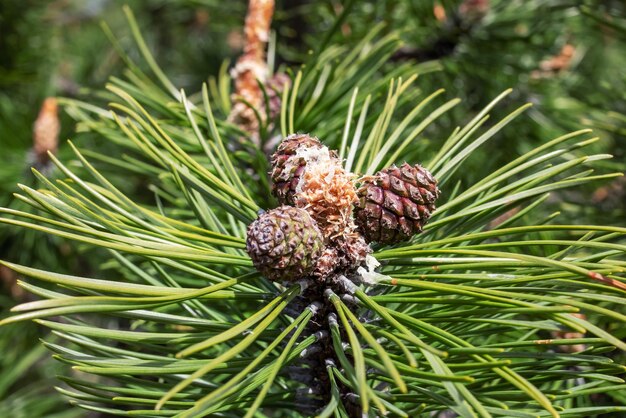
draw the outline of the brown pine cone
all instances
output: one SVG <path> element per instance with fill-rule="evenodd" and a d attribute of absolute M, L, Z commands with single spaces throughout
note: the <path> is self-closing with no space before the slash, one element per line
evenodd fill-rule
<path fill-rule="evenodd" d="M 314 268 L 311 275 L 318 280 L 323 281 L 330 276 L 338 268 L 339 264 L 339 255 L 338 251 L 335 247 L 329 246 L 324 249 L 324 250 L 319 258 L 316 260 Z"/>
<path fill-rule="evenodd" d="M 364 179 L 357 193 L 359 198 L 355 208 L 355 219 L 360 231 L 368 242 L 378 242 L 384 244 L 391 244 L 407 240 L 421 231 L 423 226 L 431 215 L 435 208 L 435 202 L 440 193 L 436 181 L 429 171 L 419 165 L 412 166 L 405 163 L 400 167 L 393 166 L 380 171 L 374 176 Z"/>
<path fill-rule="evenodd" d="M 248 227 L 247 238 L 247 251 L 257 269 L 270 280 L 281 281 L 296 281 L 304 277 L 312 271 L 318 258 L 322 255 L 324 248 L 324 239 L 316 223 L 305 210 L 288 206 L 282 206 L 264 213 Z"/>
<path fill-rule="evenodd" d="M 300 147 L 313 148 L 322 148 L 323 146 L 319 140 L 306 134 L 292 134 L 285 138 L 279 145 L 276 151 L 271 158 L 272 170 L 270 174 L 272 181 L 272 194 L 278 199 L 281 204 L 287 204 L 294 205 L 294 197 L 298 183 L 306 165 L 304 158 L 293 158 Z"/>
<path fill-rule="evenodd" d="M 366 258 L 372 251 L 370 247 L 362 235 L 355 232 L 345 234 L 336 240 L 335 244 L 339 250 L 339 263 L 345 270 L 354 270 L 363 264 Z"/>
<path fill-rule="evenodd" d="M 321 256 L 316 261 L 316 265 L 311 276 L 323 281 L 339 271 L 343 273 L 356 271 L 358 267 L 364 264 L 367 255 L 371 253 L 371 249 L 360 234 L 356 233 L 350 233 L 336 238 L 325 248 Z"/>

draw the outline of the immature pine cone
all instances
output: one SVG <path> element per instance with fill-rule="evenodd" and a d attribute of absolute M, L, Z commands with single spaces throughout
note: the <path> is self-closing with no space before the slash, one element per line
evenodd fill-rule
<path fill-rule="evenodd" d="M 438 197 L 440 192 L 437 186 L 437 182 L 429 171 L 419 165 L 412 166 L 406 163 L 399 167 L 394 166 L 380 171 L 374 176 L 364 179 L 357 193 L 359 198 L 355 208 L 355 219 L 360 231 L 365 237 L 368 242 L 378 242 L 384 244 L 391 244 L 406 240 L 419 233 L 435 208 L 435 201 Z"/>
<path fill-rule="evenodd" d="M 292 134 L 287 137 L 281 142 L 276 151 L 271 158 L 272 170 L 270 174 L 272 181 L 272 194 L 278 199 L 281 204 L 295 205 L 294 201 L 296 190 L 306 166 L 306 162 L 304 158 L 296 158 L 295 156 L 298 149 L 302 147 L 319 149 L 323 147 L 319 140 L 306 134 Z"/>
<path fill-rule="evenodd" d="M 353 183 L 353 176 L 344 170 L 342 163 L 335 152 L 322 145 L 318 140 L 307 135 L 296 134 L 285 138 L 272 158 L 273 169 L 271 174 L 273 185 L 273 192 L 282 203 L 306 209 L 317 223 L 325 238 L 331 240 L 340 235 L 355 230 L 352 219 L 352 208 L 357 199 L 356 190 Z"/>
<path fill-rule="evenodd" d="M 354 232 L 341 235 L 330 241 L 330 243 L 324 250 L 321 256 L 316 260 L 315 267 L 311 275 L 318 279 L 325 279 L 338 271 L 354 271 L 365 262 L 367 256 L 371 253 L 371 249 L 363 237 L 359 233 Z"/>
<path fill-rule="evenodd" d="M 247 238 L 247 251 L 257 269 L 270 280 L 280 281 L 284 280 L 295 281 L 304 277 L 312 271 L 316 261 L 322 254 L 324 248 L 323 237 L 316 223 L 305 210 L 288 206 L 282 206 L 264 213 L 248 227 Z"/>

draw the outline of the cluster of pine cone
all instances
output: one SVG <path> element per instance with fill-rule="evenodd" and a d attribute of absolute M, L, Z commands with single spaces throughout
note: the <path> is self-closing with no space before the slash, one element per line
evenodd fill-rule
<path fill-rule="evenodd" d="M 412 166 L 406 163 L 399 167 L 393 166 L 380 171 L 373 176 L 358 177 L 344 170 L 342 162 L 334 151 L 330 150 L 317 139 L 305 134 L 293 134 L 284 139 L 271 159 L 272 192 L 282 206 L 263 213 L 249 226 L 247 236 L 247 250 L 256 268 L 269 279 L 280 281 L 295 281 L 308 278 L 324 281 L 338 274 L 349 276 L 364 264 L 366 257 L 371 251 L 369 243 L 392 244 L 407 240 L 419 233 L 435 208 L 435 202 L 440 193 L 436 181 L 428 171 L 419 165 Z"/>

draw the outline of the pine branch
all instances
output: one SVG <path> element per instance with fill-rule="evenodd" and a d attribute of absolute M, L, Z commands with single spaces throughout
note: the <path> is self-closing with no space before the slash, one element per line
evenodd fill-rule
<path fill-rule="evenodd" d="M 19 198 L 41 214 L 3 208 L 0 222 L 74 240 L 111 256 L 95 277 L 79 277 L 3 262 L 29 280 L 19 284 L 42 299 L 17 306 L 3 324 L 33 319 L 62 339 L 44 343 L 55 357 L 78 372 L 62 378 L 69 388 L 59 389 L 79 407 L 112 415 L 169 416 L 248 416 L 277 413 L 297 417 L 296 404 L 310 415 L 351 417 L 369 415 L 428 416 L 452 412 L 462 416 L 578 416 L 625 411 L 623 406 L 589 406 L 589 395 L 624 390 L 623 367 L 605 355 L 614 348 L 626 349 L 621 331 L 605 326 L 605 321 L 625 322 L 625 228 L 593 225 L 555 224 L 538 210 L 549 193 L 621 175 L 592 169 L 608 157 L 589 148 L 596 140 L 588 130 L 580 130 L 538 145 L 492 172 L 467 175 L 470 161 L 528 108 L 522 105 L 497 122 L 488 121 L 510 91 L 502 93 L 464 125 L 445 133 L 436 122 L 462 103 L 439 90 L 429 94 L 416 87 L 416 76 L 435 67 L 401 65 L 387 73 L 383 66 L 400 46 L 396 33 L 379 37 L 375 27 L 356 50 L 331 45 L 304 67 L 291 70 L 292 82 L 282 93 L 280 123 L 266 125 L 265 138 L 307 130 L 322 138 L 325 145 L 339 150 L 336 172 L 361 174 L 364 182 L 385 166 L 420 160 L 439 180 L 443 200 L 422 232 L 407 242 L 373 245 L 372 257 L 340 273 L 321 277 L 297 276 L 282 282 L 259 272 L 246 252 L 247 229 L 261 206 L 269 208 L 271 191 L 266 175 L 270 163 L 250 136 L 229 122 L 228 77 L 225 71 L 196 95 L 177 90 L 151 58 L 133 22 L 138 47 L 151 68 L 146 74 L 125 55 L 130 68 L 125 79 L 112 79 L 104 96 L 112 102 L 107 108 L 66 99 L 61 102 L 83 130 L 92 132 L 120 147 L 118 156 L 82 151 L 72 144 L 73 161 L 50 157 L 63 177 L 55 183 L 36 172 L 42 189 L 23 186 Z M 138 202 L 105 174 L 106 169 L 146 177 L 155 197 Z M 522 208 L 501 224 L 493 223 L 513 208 Z M 551 338 L 567 331 L 579 333 L 576 339 Z M 581 344 L 582 352 L 561 349 Z M 233 148 L 227 138 L 242 138 Z"/>

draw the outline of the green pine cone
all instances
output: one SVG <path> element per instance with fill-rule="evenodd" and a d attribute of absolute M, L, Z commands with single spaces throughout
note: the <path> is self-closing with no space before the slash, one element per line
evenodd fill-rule
<path fill-rule="evenodd" d="M 316 261 L 322 254 L 324 247 L 323 236 L 316 223 L 305 210 L 288 206 L 282 206 L 264 213 L 248 227 L 247 240 L 247 251 L 257 269 L 270 280 L 279 281 L 296 281 L 305 277 L 313 270 Z"/>

